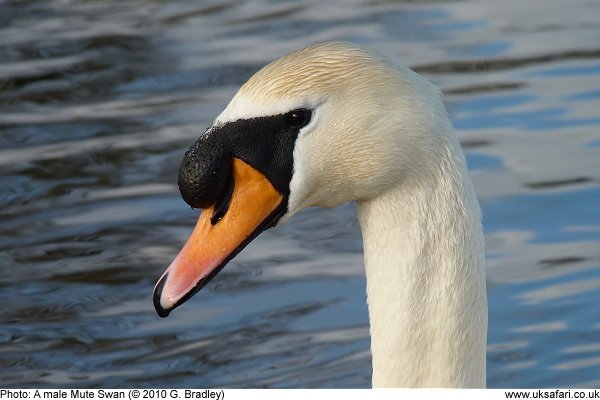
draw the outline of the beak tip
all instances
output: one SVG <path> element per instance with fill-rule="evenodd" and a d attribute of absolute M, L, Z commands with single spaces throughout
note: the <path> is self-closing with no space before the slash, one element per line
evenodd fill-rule
<path fill-rule="evenodd" d="M 168 307 L 166 308 L 162 306 L 161 300 L 163 288 L 167 279 L 168 274 L 165 274 L 159 281 L 156 286 L 154 290 L 153 299 L 153 303 L 156 311 L 160 318 L 166 318 L 170 313 L 173 307 Z"/>
<path fill-rule="evenodd" d="M 155 303 L 155 308 L 157 313 L 160 318 L 165 318 L 169 316 L 171 310 L 169 309 L 165 309 L 159 306 Z"/>

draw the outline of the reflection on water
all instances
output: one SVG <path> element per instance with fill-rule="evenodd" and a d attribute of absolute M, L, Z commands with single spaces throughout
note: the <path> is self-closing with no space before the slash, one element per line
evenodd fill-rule
<path fill-rule="evenodd" d="M 152 286 L 191 231 L 196 215 L 179 199 L 175 175 L 183 152 L 210 123 L 242 82 L 266 62 L 305 44 L 336 38 L 367 44 L 411 66 L 442 87 L 483 206 L 487 242 L 490 315 L 487 382 L 494 387 L 600 386 L 600 308 L 597 300 L 600 287 L 598 240 L 600 236 L 599 144 L 600 66 L 598 4 L 581 0 L 569 2 L 533 0 L 526 2 L 457 1 L 453 3 L 388 1 L 274 3 L 260 0 L 248 2 L 62 1 L 2 1 L 0 16 L 0 314 L 0 383 L 3 387 L 194 386 L 257 387 L 367 387 L 370 383 L 370 355 L 361 241 L 353 204 L 333 210 L 310 209 L 255 241 L 203 291 L 165 321 L 156 317 L 151 301 Z"/>

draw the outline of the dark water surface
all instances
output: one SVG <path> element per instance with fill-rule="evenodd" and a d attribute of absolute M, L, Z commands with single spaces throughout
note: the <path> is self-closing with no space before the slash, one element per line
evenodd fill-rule
<path fill-rule="evenodd" d="M 200 293 L 164 321 L 156 316 L 150 299 L 154 283 L 179 250 L 198 217 L 178 196 L 176 171 L 184 151 L 212 121 L 240 85 L 262 65 L 291 50 L 322 40 L 343 39 L 365 44 L 406 63 L 442 87 L 459 136 L 464 145 L 485 216 L 490 314 L 487 381 L 490 387 L 600 387 L 600 3 L 592 0 L 482 1 L 318 1 L 292 2 L 252 1 L 0 1 L 0 387 L 209 387 L 368 387 L 371 369 L 361 238 L 353 204 L 331 210 L 309 209 L 281 227 L 265 232 Z"/>

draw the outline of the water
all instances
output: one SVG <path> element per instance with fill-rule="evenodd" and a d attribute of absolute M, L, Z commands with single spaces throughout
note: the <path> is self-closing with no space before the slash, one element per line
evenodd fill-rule
<path fill-rule="evenodd" d="M 164 321 L 156 316 L 151 301 L 152 286 L 191 232 L 197 215 L 177 195 L 176 172 L 184 151 L 210 123 L 244 81 L 262 65 L 291 50 L 322 40 L 345 39 L 368 45 L 413 67 L 445 90 L 446 101 L 465 150 L 484 213 L 490 313 L 487 384 L 492 387 L 600 387 L 600 184 L 600 3 L 593 1 L 429 1 L 298 2 L 96 1 L 55 1 L 0 1 L 0 373 L 1 387 L 209 387 L 368 387 L 371 373 L 361 238 L 353 206 L 307 210 L 282 227 L 265 232 L 200 293 Z"/>

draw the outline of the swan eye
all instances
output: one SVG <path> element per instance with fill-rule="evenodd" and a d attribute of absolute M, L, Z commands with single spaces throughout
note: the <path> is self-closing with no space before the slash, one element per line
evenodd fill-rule
<path fill-rule="evenodd" d="M 297 128 L 301 128 L 307 125 L 310 121 L 312 113 L 311 110 L 302 108 L 298 109 L 292 111 L 287 114 L 287 118 L 288 124 L 292 127 Z"/>

